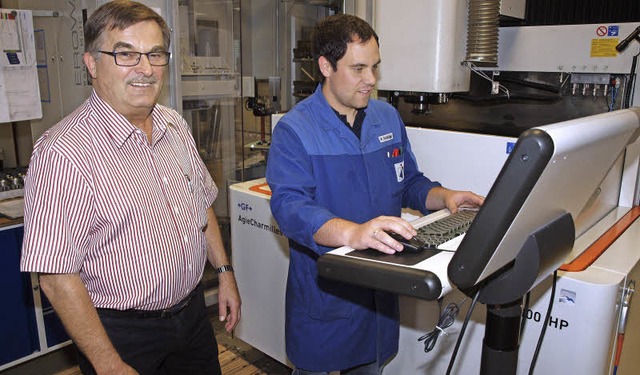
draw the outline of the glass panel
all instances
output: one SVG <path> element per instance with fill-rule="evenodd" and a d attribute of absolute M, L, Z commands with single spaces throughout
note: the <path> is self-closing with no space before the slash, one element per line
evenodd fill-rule
<path fill-rule="evenodd" d="M 299 101 L 314 91 L 317 84 L 313 77 L 317 75 L 317 64 L 311 58 L 310 38 L 312 28 L 318 20 L 336 12 L 342 7 L 342 0 L 242 0 L 242 53 L 243 59 L 242 66 L 244 107 L 241 126 L 236 137 L 239 165 L 237 179 L 241 181 L 253 180 L 264 176 L 274 121 Z"/>
<path fill-rule="evenodd" d="M 280 20 L 283 29 L 287 36 L 283 44 L 285 48 L 285 60 L 289 65 L 289 73 L 287 91 L 284 100 L 285 107 L 291 107 L 314 92 L 321 74 L 317 70 L 317 62 L 312 59 L 311 42 L 312 31 L 317 21 L 325 17 L 338 12 L 343 8 L 343 2 L 339 0 L 288 0 L 283 2 L 284 10 L 283 14 L 284 18 Z"/>
<path fill-rule="evenodd" d="M 239 0 L 180 0 L 178 4 L 179 38 L 179 53 L 177 57 L 180 67 L 183 115 L 192 128 L 193 134 L 201 156 L 219 187 L 219 196 L 214 206 L 218 218 L 224 219 L 228 217 L 226 182 L 235 179 L 236 158 L 235 153 L 235 125 L 241 106 L 239 83 Z M 222 225 L 229 220 L 221 220 Z"/>
<path fill-rule="evenodd" d="M 240 89 L 240 9 L 239 0 L 179 0 L 178 5 L 178 52 L 175 61 L 180 66 L 179 70 L 183 115 L 191 127 L 197 147 L 202 158 L 218 187 L 219 193 L 214 205 L 226 250 L 230 253 L 231 247 L 229 240 L 230 235 L 227 188 L 231 181 L 235 180 L 236 160 L 236 150 L 235 130 L 236 124 L 241 124 L 242 104 Z M 208 262 L 203 279 L 207 289 L 215 287 L 218 278 Z"/>

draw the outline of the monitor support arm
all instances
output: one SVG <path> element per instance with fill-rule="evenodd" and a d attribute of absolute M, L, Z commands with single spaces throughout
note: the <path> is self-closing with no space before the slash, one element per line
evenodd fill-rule
<path fill-rule="evenodd" d="M 555 271 L 571 251 L 573 247 L 575 236 L 574 224 L 570 214 L 565 213 L 533 233 L 528 237 L 513 264 L 509 269 L 490 279 L 480 287 L 479 301 L 487 305 L 487 313 L 481 361 L 480 374 L 503 375 L 509 375 L 516 374 L 522 313 L 522 305 L 523 297 L 535 284 L 537 280 L 542 280 Z"/>

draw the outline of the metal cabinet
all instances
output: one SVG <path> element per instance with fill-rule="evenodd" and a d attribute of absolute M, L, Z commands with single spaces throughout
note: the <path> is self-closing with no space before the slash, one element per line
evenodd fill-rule
<path fill-rule="evenodd" d="M 2 286 L 0 297 L 3 302 L 0 311 L 0 365 L 0 371 L 48 352 L 69 344 L 70 340 L 59 319 L 40 290 L 36 274 L 20 273 L 19 263 L 23 234 L 22 224 L 5 227 L 0 230 L 0 282 Z"/>
<path fill-rule="evenodd" d="M 0 336 L 4 338 L 0 342 L 0 369 L 6 364 L 39 350 L 34 304 L 30 276 L 19 271 L 20 247 L 22 240 L 22 227 L 18 226 L 0 231 L 0 245 L 3 259 L 0 263 L 0 282 L 3 287 L 0 295 L 4 304 L 0 311 Z"/>

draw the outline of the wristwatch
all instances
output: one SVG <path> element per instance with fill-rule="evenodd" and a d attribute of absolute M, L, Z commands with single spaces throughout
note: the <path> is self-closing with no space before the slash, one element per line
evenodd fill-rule
<path fill-rule="evenodd" d="M 220 267 L 215 269 L 216 274 L 220 274 L 226 272 L 232 272 L 234 271 L 232 265 L 224 265 Z"/>

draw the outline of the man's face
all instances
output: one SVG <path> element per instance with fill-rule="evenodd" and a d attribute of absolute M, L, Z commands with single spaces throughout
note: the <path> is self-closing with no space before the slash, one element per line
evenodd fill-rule
<path fill-rule="evenodd" d="M 358 109 L 366 107 L 372 91 L 377 81 L 378 68 L 380 57 L 378 45 L 373 37 L 364 44 L 359 41 L 349 43 L 344 57 L 337 62 L 337 70 L 333 71 L 329 63 L 323 56 L 319 60 L 321 70 L 326 79 L 323 88 L 323 92 L 330 105 L 340 113 L 345 115 Z"/>
<path fill-rule="evenodd" d="M 85 62 L 93 79 L 93 86 L 99 96 L 108 103 L 119 113 L 130 119 L 141 116 L 146 116 L 155 105 L 162 89 L 164 73 L 166 66 L 151 66 L 146 55 L 142 55 L 139 64 L 131 67 L 117 66 L 114 57 L 106 54 L 99 54 L 97 59 L 90 54 L 85 54 Z M 124 51 L 139 52 L 164 51 L 162 31 L 155 21 L 142 21 L 123 30 L 116 29 L 105 31 L 101 37 L 100 50 L 111 52 L 120 52 Z"/>

